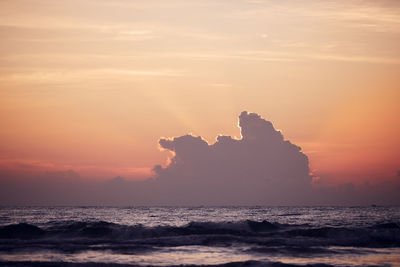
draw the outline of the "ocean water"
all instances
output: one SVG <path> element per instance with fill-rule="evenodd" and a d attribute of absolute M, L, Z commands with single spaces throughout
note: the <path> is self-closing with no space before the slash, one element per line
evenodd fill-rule
<path fill-rule="evenodd" d="M 201 265 L 226 266 L 400 266 L 400 207 L 0 207 L 0 265 L 5 266 L 175 266 L 182 265 L 197 266 Z"/>

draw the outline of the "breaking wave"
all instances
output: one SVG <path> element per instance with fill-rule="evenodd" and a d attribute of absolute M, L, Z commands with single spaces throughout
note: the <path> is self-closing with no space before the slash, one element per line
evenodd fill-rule
<path fill-rule="evenodd" d="M 382 223 L 367 227 L 314 227 L 307 225 L 296 225 L 273 223 L 266 221 L 257 221 L 248 220 L 239 222 L 192 222 L 183 226 L 168 226 L 146 227 L 142 225 L 127 226 L 102 221 L 86 222 L 65 221 L 61 222 L 49 222 L 44 226 L 39 227 L 34 225 L 23 223 L 7 225 L 0 228 L 0 249 L 11 249 L 28 244 L 32 246 L 44 244 L 49 247 L 56 248 L 58 243 L 71 244 L 70 248 L 77 249 L 85 249 L 85 245 L 102 244 L 108 244 L 97 248 L 102 249 L 121 249 L 121 244 L 135 244 L 135 249 L 164 246 L 201 245 L 210 245 L 229 246 L 236 243 L 249 244 L 266 247 L 278 246 L 307 248 L 315 246 L 349 246 L 379 248 L 400 247 L 400 225 L 396 222 Z M 72 244 L 79 244 L 79 246 L 72 246 Z"/>

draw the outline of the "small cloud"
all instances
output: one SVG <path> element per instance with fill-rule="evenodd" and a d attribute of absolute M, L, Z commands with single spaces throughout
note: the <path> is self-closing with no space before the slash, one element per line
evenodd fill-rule
<path fill-rule="evenodd" d="M 109 186 L 118 186 L 123 185 L 128 182 L 127 181 L 126 179 L 120 176 L 118 176 L 112 179 L 107 182 Z"/>
<path fill-rule="evenodd" d="M 130 30 L 128 31 L 122 31 L 119 33 L 123 35 L 138 36 L 146 36 L 152 33 L 151 31 L 145 30 Z"/>
<path fill-rule="evenodd" d="M 106 73 L 113 74 L 117 74 L 133 76 L 182 76 L 183 74 L 182 72 L 174 70 L 170 70 L 166 69 L 162 70 L 144 70 L 124 69 L 104 69 L 100 71 L 102 71 Z"/>
<path fill-rule="evenodd" d="M 141 41 L 153 39 L 161 37 L 161 35 L 157 34 L 152 31 L 146 30 L 123 30 L 119 32 L 118 33 L 114 38 L 118 40 L 138 41 Z"/>
<path fill-rule="evenodd" d="M 73 170 L 67 170 L 65 171 L 47 171 L 43 174 L 43 178 L 56 179 L 66 180 L 64 179 L 72 180 L 77 180 L 81 179 L 81 175 Z"/>

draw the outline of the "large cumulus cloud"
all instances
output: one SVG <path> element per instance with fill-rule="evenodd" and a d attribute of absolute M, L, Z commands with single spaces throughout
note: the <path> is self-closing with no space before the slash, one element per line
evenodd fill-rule
<path fill-rule="evenodd" d="M 0 169 L 0 205 L 205 205 L 369 205 L 373 204 L 384 205 L 400 205 L 400 170 L 391 177 L 377 177 L 380 182 L 376 184 L 365 184 L 360 187 L 349 183 L 336 186 L 311 186 L 311 178 L 309 174 L 308 159 L 299 147 L 284 139 L 282 134 L 273 127 L 272 123 L 253 113 L 242 112 L 239 117 L 239 125 L 242 137 L 238 139 L 227 136 L 219 136 L 214 144 L 209 144 L 200 137 L 185 135 L 169 139 L 159 139 L 161 148 L 174 152 L 168 166 L 163 167 L 159 165 L 154 167 L 154 177 L 141 181 L 128 181 L 120 176 L 108 181 L 81 178 L 75 171 L 46 172 L 42 174 L 30 173 L 15 173 L 9 170 Z M 320 177 L 325 180 L 330 177 Z"/>
<path fill-rule="evenodd" d="M 172 151 L 174 155 L 169 164 L 164 168 L 158 165 L 154 169 L 156 174 L 153 184 L 160 189 L 165 188 L 157 192 L 157 196 L 168 202 L 190 204 L 296 204 L 299 199 L 303 200 L 309 192 L 311 179 L 309 172 L 308 159 L 306 155 L 301 152 L 301 148 L 284 139 L 280 131 L 275 130 L 273 124 L 254 113 L 243 111 L 239 117 L 239 125 L 241 132 L 242 139 L 235 139 L 229 136 L 220 135 L 215 143 L 210 145 L 200 137 L 186 135 L 169 139 L 160 139 L 159 143 L 162 148 Z"/>

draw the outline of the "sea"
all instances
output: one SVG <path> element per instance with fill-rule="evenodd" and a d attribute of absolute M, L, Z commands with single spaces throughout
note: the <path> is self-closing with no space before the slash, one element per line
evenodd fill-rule
<path fill-rule="evenodd" d="M 223 207 L 42 207 L 10 207 L 2 206 L 0 210 L 0 266 L 175 266 L 400 266 L 400 207 L 394 206 L 334 207 L 266 207 L 262 206 L 246 207 L 229 206 Z"/>

